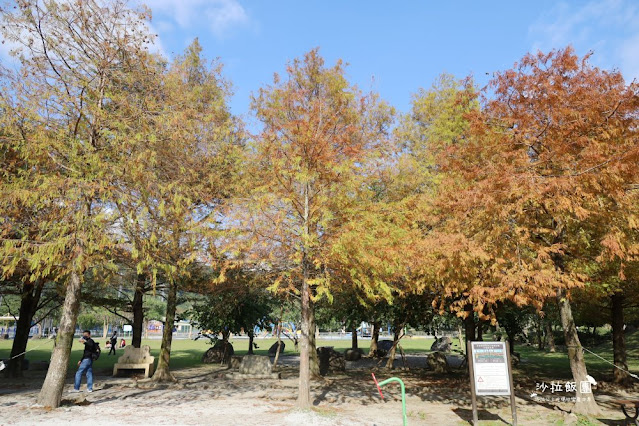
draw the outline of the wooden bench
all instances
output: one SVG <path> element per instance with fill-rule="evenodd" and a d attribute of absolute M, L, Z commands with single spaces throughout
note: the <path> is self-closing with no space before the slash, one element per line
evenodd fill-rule
<path fill-rule="evenodd" d="M 113 372 L 113 376 L 117 376 L 119 371 L 126 370 L 144 370 L 144 374 L 147 378 L 153 375 L 154 369 L 154 358 L 150 354 L 150 348 L 147 344 L 140 348 L 136 348 L 131 345 L 127 345 L 124 350 L 124 355 L 122 355 L 114 366 Z"/>
<path fill-rule="evenodd" d="M 624 425 L 630 424 L 639 425 L 639 419 L 638 421 L 639 413 L 639 400 L 616 400 L 612 402 L 620 405 L 625 416 Z M 628 413 L 627 408 L 634 408 L 634 413 L 632 416 Z"/>

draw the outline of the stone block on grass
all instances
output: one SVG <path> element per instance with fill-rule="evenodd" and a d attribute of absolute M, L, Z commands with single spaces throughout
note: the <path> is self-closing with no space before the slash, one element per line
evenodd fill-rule
<path fill-rule="evenodd" d="M 272 365 L 268 356 L 252 355 L 247 355 L 243 357 L 241 362 L 239 366 L 239 374 L 255 374 L 259 375 L 272 373 Z"/>

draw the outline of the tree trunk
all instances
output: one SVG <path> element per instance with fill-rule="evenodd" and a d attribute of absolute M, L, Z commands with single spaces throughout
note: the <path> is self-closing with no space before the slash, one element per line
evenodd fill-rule
<path fill-rule="evenodd" d="M 310 373 L 312 379 L 316 379 L 321 378 L 319 366 L 319 359 L 317 351 L 316 339 L 318 334 L 315 318 L 314 306 L 312 300 L 310 302 L 310 312 L 311 320 L 309 344 L 310 362 Z"/>
<path fill-rule="evenodd" d="M 593 393 L 581 393 L 581 383 L 588 382 L 587 373 L 583 352 L 576 329 L 569 300 L 567 298 L 564 290 L 559 290 L 557 295 L 563 329 L 573 378 L 576 384 L 576 396 L 577 400 L 574 406 L 573 411 L 578 414 L 591 415 L 598 415 L 600 411 L 594 398 Z"/>
<path fill-rule="evenodd" d="M 399 328 L 394 331 L 394 338 L 393 345 L 391 348 L 387 362 L 386 368 L 392 369 L 394 363 L 397 347 L 401 338 L 403 337 L 404 333 L 404 325 L 402 324 Z"/>
<path fill-rule="evenodd" d="M 108 332 L 108 325 L 107 318 L 105 315 L 103 318 L 103 330 L 102 339 L 106 339 Z"/>
<path fill-rule="evenodd" d="M 358 341 L 357 330 L 355 325 L 353 325 L 352 328 L 352 334 L 351 338 L 352 342 L 352 349 L 358 349 Z"/>
<path fill-rule="evenodd" d="M 229 331 L 231 330 L 225 330 L 222 332 L 223 342 L 223 355 L 222 359 L 221 364 L 226 365 L 230 365 L 230 351 L 229 347 L 230 343 L 229 341 L 231 332 Z"/>
<path fill-rule="evenodd" d="M 309 195 L 311 190 L 310 183 L 306 183 L 303 187 L 304 207 L 302 230 L 302 253 L 301 266 L 302 272 L 301 295 L 301 340 L 299 384 L 297 406 L 302 409 L 309 409 L 311 405 L 310 396 L 310 383 L 311 377 L 319 377 L 319 362 L 316 351 L 315 336 L 316 328 L 313 304 L 311 298 L 311 288 L 309 284 L 311 265 L 309 258 L 309 248 L 308 243 L 310 236 L 310 204 Z"/>
<path fill-rule="evenodd" d="M 540 351 L 544 349 L 545 340 L 544 321 L 541 315 L 537 314 L 535 317 L 535 330 L 537 341 L 537 346 Z"/>
<path fill-rule="evenodd" d="M 466 305 L 465 310 L 467 312 L 467 316 L 464 320 L 465 332 L 465 342 L 472 341 L 476 341 L 475 328 L 474 313 L 472 305 Z"/>
<path fill-rule="evenodd" d="M 253 345 L 254 335 L 253 331 L 249 331 L 248 334 L 249 340 L 248 355 L 252 355 L 254 354 L 253 349 Z"/>
<path fill-rule="evenodd" d="M 479 319 L 477 322 L 476 331 L 476 337 L 477 341 L 483 341 L 483 321 Z"/>
<path fill-rule="evenodd" d="M 17 324 L 9 362 L 5 373 L 6 377 L 22 377 L 22 368 L 29 336 L 32 321 L 36 311 L 44 285 L 44 280 L 39 280 L 35 283 L 27 282 L 23 283 L 21 302 Z"/>
<path fill-rule="evenodd" d="M 546 336 L 547 344 L 548 344 L 549 352 L 553 353 L 556 352 L 556 348 L 555 344 L 553 331 L 549 321 L 545 321 Z"/>
<path fill-rule="evenodd" d="M 47 407 L 55 408 L 59 407 L 66 378 L 70 355 L 75 332 L 76 323 L 79 309 L 83 275 L 81 270 L 74 269 L 70 273 L 61 315 L 57 336 L 57 343 L 52 353 L 48 371 L 37 400 L 38 404 Z M 74 263 L 78 257 L 82 257 L 80 252 L 73 261 Z"/>
<path fill-rule="evenodd" d="M 611 307 L 613 347 L 613 355 L 614 365 L 619 368 L 613 368 L 614 382 L 625 384 L 629 381 L 630 375 L 625 371 L 628 371 L 624 329 L 624 318 L 623 305 L 625 297 L 623 293 L 616 293 L 611 296 Z"/>
<path fill-rule="evenodd" d="M 507 336 L 511 355 L 514 351 L 515 347 L 515 335 L 513 334 L 508 334 Z"/>
<path fill-rule="evenodd" d="M 137 277 L 132 306 L 133 321 L 132 328 L 132 339 L 131 344 L 136 348 L 140 348 L 141 344 L 144 320 L 143 301 L 144 292 L 146 280 L 146 274 L 138 274 Z"/>
<path fill-rule="evenodd" d="M 370 347 L 369 352 L 369 357 L 375 356 L 376 352 L 378 348 L 379 330 L 379 326 L 380 326 L 379 322 L 373 322 L 373 329 Z"/>
<path fill-rule="evenodd" d="M 177 382 L 176 378 L 170 373 L 170 361 L 172 337 L 177 301 L 177 282 L 170 280 L 167 298 L 166 317 L 164 325 L 162 341 L 160 354 L 156 371 L 153 376 L 153 382 Z"/>
<path fill-rule="evenodd" d="M 310 340 L 314 338 L 314 333 L 312 309 L 310 297 L 310 289 L 308 283 L 308 274 L 304 258 L 303 263 L 303 275 L 301 293 L 301 327 L 300 358 L 300 364 L 299 383 L 297 405 L 303 409 L 309 409 L 311 405 L 310 396 L 310 388 L 311 370 L 310 366 L 311 350 Z"/>
<path fill-rule="evenodd" d="M 281 320 L 283 313 L 283 307 L 281 312 L 280 319 L 278 319 L 277 326 L 277 349 L 274 360 L 273 365 L 274 369 L 277 365 L 279 359 L 281 344 L 282 344 L 281 339 L 281 329 L 282 325 L 281 324 Z"/>

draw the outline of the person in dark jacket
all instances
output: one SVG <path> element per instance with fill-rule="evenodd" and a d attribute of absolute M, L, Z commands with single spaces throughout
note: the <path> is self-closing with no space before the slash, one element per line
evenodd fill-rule
<path fill-rule="evenodd" d="M 112 335 L 110 339 L 111 347 L 109 352 L 108 355 L 111 355 L 112 352 L 114 356 L 115 354 L 116 356 L 117 335 L 117 331 L 115 330 L 114 330 Z"/>
<path fill-rule="evenodd" d="M 91 338 L 91 334 L 89 330 L 85 330 L 82 337 L 78 341 L 84 344 L 84 349 L 82 359 L 78 363 L 78 367 L 75 377 L 74 389 L 70 392 L 80 392 L 81 379 L 83 374 L 86 374 L 87 380 L 87 392 L 93 392 L 93 376 L 92 371 L 93 355 L 96 351 L 96 343 Z"/>

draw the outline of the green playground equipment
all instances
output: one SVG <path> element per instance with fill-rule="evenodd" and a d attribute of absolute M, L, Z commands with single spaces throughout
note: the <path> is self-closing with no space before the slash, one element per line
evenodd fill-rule
<path fill-rule="evenodd" d="M 381 387 L 389 383 L 394 382 L 398 382 L 400 386 L 401 390 L 402 407 L 403 417 L 403 426 L 407 426 L 406 402 L 405 401 L 405 386 L 403 382 L 400 378 L 396 377 L 392 377 L 382 381 L 378 383 L 378 382 L 373 372 L 372 376 L 374 380 L 381 398 L 384 399 L 383 393 L 382 392 Z"/>

